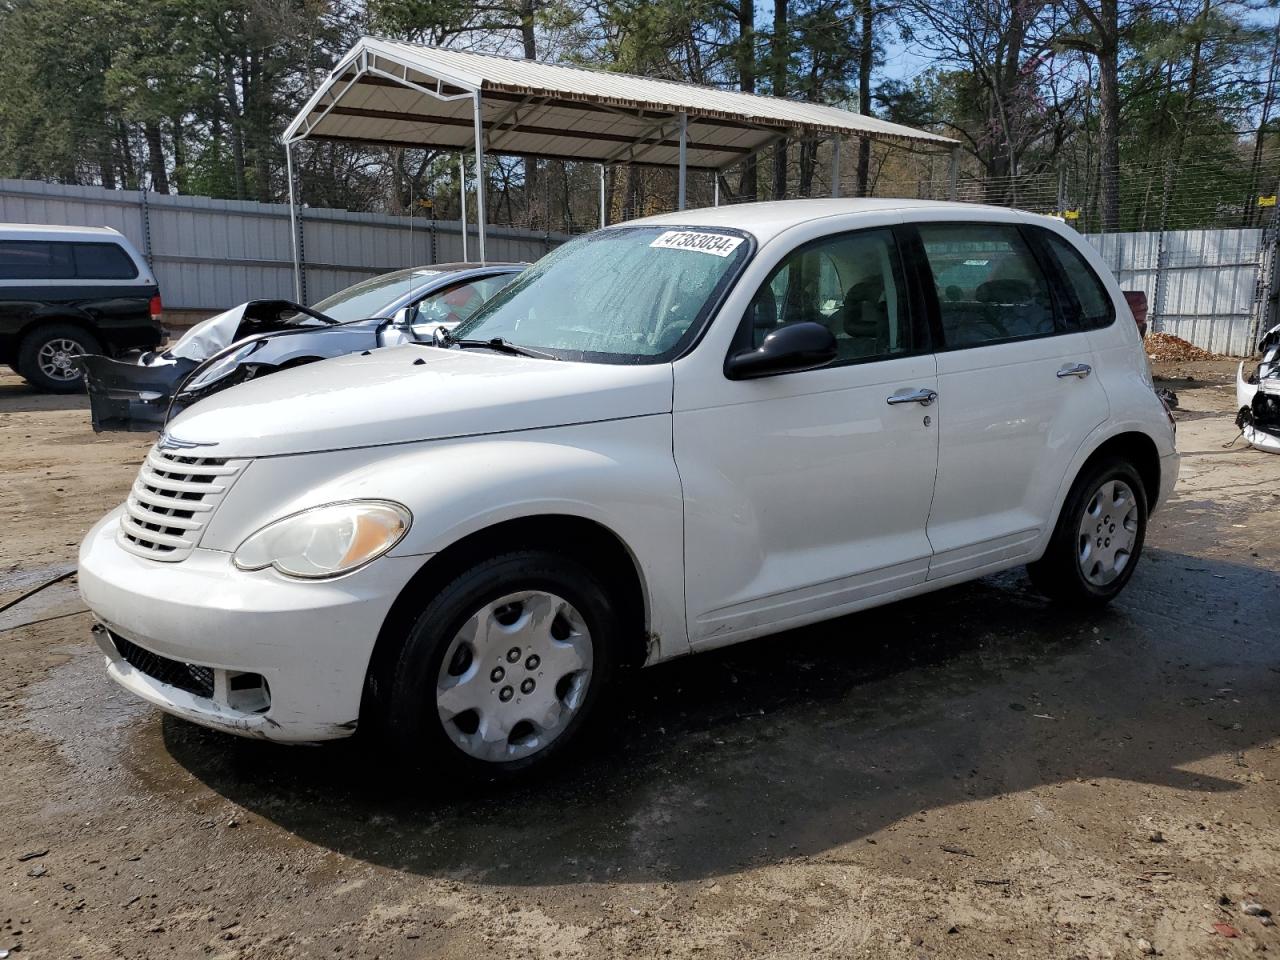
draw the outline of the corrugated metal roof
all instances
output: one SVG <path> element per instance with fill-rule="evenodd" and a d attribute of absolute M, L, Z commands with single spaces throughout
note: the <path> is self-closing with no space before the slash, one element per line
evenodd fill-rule
<path fill-rule="evenodd" d="M 781 135 L 801 136 L 848 135 L 940 148 L 956 146 L 949 138 L 830 106 L 741 93 L 664 80 L 365 37 L 356 44 L 290 125 L 285 139 L 345 139 L 395 145 L 465 149 L 472 145 L 472 92 L 481 92 L 487 151 L 608 162 L 632 162 L 670 167 L 678 163 L 678 113 L 688 115 L 687 163 L 690 168 L 721 168 L 749 155 Z"/>

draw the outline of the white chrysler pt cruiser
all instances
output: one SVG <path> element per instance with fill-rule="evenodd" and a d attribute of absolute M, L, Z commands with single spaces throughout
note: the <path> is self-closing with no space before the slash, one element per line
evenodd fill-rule
<path fill-rule="evenodd" d="M 1154 392 L 1146 358 L 1120 289 L 1089 245 L 1061 223 L 1019 211 L 889 199 L 761 203 L 684 212 L 619 225 L 570 241 L 534 265 L 451 335 L 306 366 L 238 386 L 182 413 L 150 453 L 126 502 L 93 527 L 80 551 L 80 584 L 113 680 L 164 710 L 215 729 L 283 741 L 330 740 L 370 725 L 412 756 L 500 774 L 549 761 L 602 719 L 600 708 L 620 670 L 779 631 L 1026 564 L 1044 593 L 1079 605 L 1109 602 L 1134 574 L 1150 512 L 1172 490 L 1178 470 L 1172 421 Z"/>

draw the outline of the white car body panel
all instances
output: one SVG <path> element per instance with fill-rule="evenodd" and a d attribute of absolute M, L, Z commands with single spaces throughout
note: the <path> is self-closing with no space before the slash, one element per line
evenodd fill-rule
<path fill-rule="evenodd" d="M 444 350 L 422 345 L 407 345 L 341 357 L 277 373 L 209 398 L 179 415 L 170 423 L 170 433 L 190 443 L 219 442 L 237 457 L 271 456 L 384 445 L 450 437 L 514 432 L 545 427 L 669 413 L 671 408 L 671 369 L 669 365 L 626 366 L 567 362 L 554 363 L 485 352 Z"/>
<path fill-rule="evenodd" d="M 1101 443 L 1125 433 L 1143 433 L 1157 448 L 1162 473 L 1152 507 L 1168 496 L 1178 473 L 1172 426 L 1154 393 L 1137 330 L 1119 318 L 1104 329 L 856 363 L 752 380 L 728 380 L 724 362 L 746 307 L 772 268 L 801 242 L 843 231 L 915 221 L 968 220 L 1031 223 L 1067 237 L 1100 274 L 1121 319 L 1128 316 L 1120 290 L 1089 246 L 1064 225 L 1028 214 L 971 206 L 871 200 L 790 202 L 677 213 L 640 223 L 732 227 L 752 234 L 757 249 L 693 346 L 671 363 L 596 364 L 409 345 L 321 362 L 236 386 L 175 418 L 169 435 L 194 456 L 252 460 L 219 502 L 190 557 L 169 565 L 129 554 L 116 542 L 117 511 L 94 528 L 81 549 L 81 591 L 100 621 L 161 656 L 222 669 L 259 671 L 271 679 L 272 710 L 255 719 L 165 688 L 133 669 L 106 643 L 112 677 L 163 709 L 230 731 L 290 741 L 344 736 L 354 728 L 371 651 L 391 605 L 425 562 L 472 534 L 525 517 L 567 515 L 596 523 L 619 538 L 635 565 L 644 597 L 649 663 L 947 586 L 1040 557 L 1076 474 Z M 230 557 L 243 540 L 269 522 L 311 507 L 355 498 L 402 503 L 413 516 L 409 532 L 388 554 L 345 576 L 314 583 L 234 568 Z M 885 403 L 898 390 L 923 388 L 939 394 L 931 405 Z M 1088 363 L 1089 377 L 1058 378 L 1059 368 Z"/>

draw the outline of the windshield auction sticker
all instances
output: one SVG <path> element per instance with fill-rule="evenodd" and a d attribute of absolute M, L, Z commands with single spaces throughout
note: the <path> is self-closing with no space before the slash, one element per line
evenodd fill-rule
<path fill-rule="evenodd" d="M 650 247 L 693 251 L 707 253 L 726 258 L 743 242 L 743 238 L 717 233 L 690 231 L 666 231 L 650 243 Z"/>

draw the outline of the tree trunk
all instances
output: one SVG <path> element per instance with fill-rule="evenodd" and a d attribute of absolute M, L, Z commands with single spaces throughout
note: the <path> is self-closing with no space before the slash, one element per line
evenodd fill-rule
<path fill-rule="evenodd" d="M 181 117 L 174 116 L 171 121 L 174 161 L 174 172 L 173 181 L 177 193 L 181 194 L 186 192 L 186 155 L 184 138 L 185 128 Z"/>
<path fill-rule="evenodd" d="M 861 31 L 859 55 L 859 113 L 868 117 L 871 113 L 871 77 L 874 50 L 873 39 L 874 15 L 873 0 L 859 0 L 861 16 Z M 869 138 L 864 136 L 859 141 L 856 175 L 856 192 L 859 197 L 868 196 L 870 188 L 870 165 L 871 143 Z"/>
<path fill-rule="evenodd" d="M 245 199 L 247 193 L 245 148 L 243 133 L 243 111 L 236 91 L 234 59 L 227 57 L 224 61 L 224 88 L 231 138 L 234 169 L 234 180 L 236 199 Z"/>
<path fill-rule="evenodd" d="M 157 123 L 153 121 L 147 121 L 144 125 L 145 137 L 147 145 L 152 190 L 158 193 L 168 194 L 170 190 L 162 141 L 161 131 Z"/>
<path fill-rule="evenodd" d="M 772 95 L 780 98 L 785 95 L 790 47 L 790 40 L 788 30 L 788 0 L 774 0 L 773 42 L 772 59 Z M 775 147 L 773 154 L 773 199 L 778 200 L 784 199 L 786 195 L 788 175 L 788 141 L 783 137 Z"/>
<path fill-rule="evenodd" d="M 803 197 L 810 197 L 815 167 L 816 155 L 816 141 L 809 138 L 801 141 L 799 163 L 799 195 Z"/>
<path fill-rule="evenodd" d="M 540 224 L 549 226 L 548 211 L 542 209 L 540 219 L 536 217 L 536 200 L 539 194 L 539 170 L 537 158 L 525 155 L 522 159 L 524 186 L 524 193 L 526 200 L 526 218 L 531 229 Z M 536 0 L 521 0 L 520 11 L 520 24 L 524 58 L 528 60 L 536 60 L 537 56 L 535 24 Z"/>
<path fill-rule="evenodd" d="M 1273 31 L 1273 44 L 1269 71 L 1252 154 L 1249 191 L 1242 220 L 1242 226 L 1247 226 L 1253 221 L 1256 211 L 1257 197 L 1260 191 L 1260 178 L 1267 126 L 1274 103 L 1277 79 L 1277 68 L 1280 64 L 1280 21 Z"/>
<path fill-rule="evenodd" d="M 747 93 L 756 93 L 755 28 L 754 0 L 739 0 L 737 9 L 739 33 L 738 56 L 737 54 L 740 90 Z M 758 174 L 756 157 L 752 155 L 744 159 L 737 196 L 744 200 L 756 200 L 758 196 Z"/>
<path fill-rule="evenodd" d="M 105 189 L 116 189 L 117 183 L 114 160 L 114 155 L 110 137 L 99 141 L 98 156 L 98 163 L 102 185 Z"/>
<path fill-rule="evenodd" d="M 1100 166 L 1102 225 L 1104 230 L 1117 230 L 1120 224 L 1120 187 L 1119 180 L 1120 152 L 1119 148 L 1120 98 L 1118 71 L 1119 47 L 1119 28 L 1117 0 L 1100 0 L 1099 17 L 1101 25 L 1097 55 L 1099 70 L 1099 98 Z"/>

